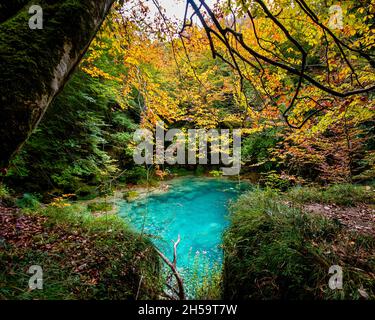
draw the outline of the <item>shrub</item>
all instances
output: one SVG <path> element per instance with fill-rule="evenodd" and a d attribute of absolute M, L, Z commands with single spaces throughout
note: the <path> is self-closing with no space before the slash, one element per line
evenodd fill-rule
<path fill-rule="evenodd" d="M 26 209 L 30 209 L 35 210 L 39 208 L 40 207 L 40 203 L 37 196 L 33 194 L 27 193 L 25 193 L 22 198 L 16 200 L 16 204 L 19 208 Z"/>
<path fill-rule="evenodd" d="M 147 170 L 145 167 L 141 166 L 136 166 L 134 167 L 126 172 L 125 171 L 124 178 L 125 176 L 125 181 L 129 183 L 138 183 L 141 181 L 147 181 Z"/>
<path fill-rule="evenodd" d="M 353 205 L 361 202 L 365 203 L 369 203 L 374 202 L 375 198 L 374 197 L 374 190 L 369 189 L 369 190 L 362 186 L 355 185 L 351 184 L 337 184 L 330 186 L 325 190 L 323 190 L 323 201 L 328 202 L 333 202 L 337 204 L 346 205 Z"/>
<path fill-rule="evenodd" d="M 306 214 L 296 207 L 286 205 L 285 198 L 271 190 L 259 191 L 244 194 L 236 203 L 231 206 L 230 225 L 224 235 L 224 251 L 223 296 L 227 299 L 356 299 L 361 297 L 358 290 L 362 288 L 370 297 L 375 298 L 375 282 L 371 273 L 375 265 L 372 256 L 375 244 L 365 240 L 360 235 L 348 232 L 338 223 L 319 216 Z M 331 265 L 338 265 L 342 267 L 345 273 L 344 289 L 340 291 L 329 290 L 328 283 L 329 277 L 328 270 Z"/>
<path fill-rule="evenodd" d="M 285 191 L 286 190 L 292 186 L 292 182 L 288 179 L 275 171 L 269 171 L 271 172 L 264 173 L 260 179 L 259 182 L 263 185 L 269 188 L 271 188 L 277 190 Z"/>
<path fill-rule="evenodd" d="M 12 206 L 16 203 L 14 203 L 14 198 L 11 196 L 10 191 L 7 186 L 1 183 L 0 184 L 0 204 L 3 204 L 7 206 Z"/>
<path fill-rule="evenodd" d="M 200 165 L 198 165 L 195 170 L 194 174 L 198 176 L 201 176 L 205 174 L 205 170 L 204 166 Z"/>
<path fill-rule="evenodd" d="M 217 300 L 221 299 L 222 289 L 222 275 L 221 264 L 216 262 L 214 264 L 209 258 L 204 251 L 193 252 L 190 250 L 188 254 L 192 262 L 188 268 L 182 270 L 181 274 L 184 279 L 186 279 L 185 286 L 186 293 L 189 298 L 200 300 Z"/>
<path fill-rule="evenodd" d="M 124 192 L 123 196 L 124 200 L 127 200 L 129 202 L 135 200 L 139 195 L 137 191 L 132 190 L 130 191 Z"/>
<path fill-rule="evenodd" d="M 8 188 L 4 185 L 0 183 L 0 199 L 2 199 L 8 197 L 9 197 L 9 192 Z"/>
<path fill-rule="evenodd" d="M 222 176 L 222 171 L 218 170 L 213 170 L 209 172 L 210 175 L 214 177 L 218 177 Z"/>
<path fill-rule="evenodd" d="M 272 128 L 266 129 L 260 132 L 253 133 L 244 139 L 242 145 L 242 153 L 241 157 L 243 162 L 249 163 L 258 168 L 259 171 L 270 171 L 276 169 L 277 164 L 274 158 L 273 160 L 272 152 L 280 138 L 278 135 L 279 128 L 274 127 Z"/>
<path fill-rule="evenodd" d="M 357 185 L 349 184 L 335 184 L 323 189 L 315 187 L 297 187 L 292 189 L 288 191 L 287 196 L 293 201 L 299 203 L 310 203 L 314 202 L 333 203 L 340 205 L 348 205 L 352 206 L 358 203 L 374 203 L 374 191 L 369 187 L 365 187 Z"/>
<path fill-rule="evenodd" d="M 171 175 L 182 176 L 188 176 L 192 175 L 192 170 L 190 170 L 184 167 L 172 166 L 169 170 L 171 174 Z"/>

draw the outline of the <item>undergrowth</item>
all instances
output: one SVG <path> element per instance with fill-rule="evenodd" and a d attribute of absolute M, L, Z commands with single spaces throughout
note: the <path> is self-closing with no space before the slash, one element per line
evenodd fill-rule
<path fill-rule="evenodd" d="M 92 212 L 107 212 L 113 210 L 113 205 L 112 203 L 104 202 L 92 202 L 87 205 L 88 210 L 89 210 Z"/>
<path fill-rule="evenodd" d="M 285 196 L 270 190 L 258 190 L 244 195 L 235 203 L 231 206 L 230 225 L 224 236 L 224 249 L 223 296 L 228 299 L 346 299 L 375 298 L 375 242 L 373 238 L 350 232 L 337 222 L 322 217 L 304 213 L 297 207 L 286 204 Z M 329 269 L 333 265 L 339 265 L 343 271 L 343 290 L 331 290 L 328 284 L 330 276 Z M 343 195 L 335 195 L 339 187 L 335 186 L 328 190 L 327 194 L 319 193 L 319 199 L 335 200 L 343 203 L 342 199 Z M 347 203 L 351 203 L 360 196 L 362 201 L 362 193 L 350 193 L 354 197 Z M 301 189 L 297 192 L 304 195 L 308 194 Z M 309 201 L 315 201 L 310 192 Z"/>
<path fill-rule="evenodd" d="M 291 189 L 287 192 L 287 196 L 294 202 L 301 203 L 310 203 L 314 202 L 321 203 L 333 203 L 339 205 L 352 206 L 358 203 L 375 203 L 374 189 L 369 186 L 366 187 L 358 185 L 348 184 L 334 184 L 336 185 L 331 185 L 325 188 L 311 187 L 296 187 Z"/>
<path fill-rule="evenodd" d="M 205 252 L 198 252 L 194 255 L 191 267 L 183 273 L 184 278 L 188 280 L 188 283 L 186 287 L 188 295 L 192 298 L 200 300 L 217 300 L 221 299 L 222 289 L 222 274 L 221 265 L 218 263 L 212 263 L 207 256 Z"/>
<path fill-rule="evenodd" d="M 160 261 L 150 241 L 132 230 L 117 215 L 105 215 L 97 218 L 92 216 L 86 208 L 78 205 L 60 207 L 48 206 L 44 209 L 13 211 L 3 214 L 2 224 L 0 230 L 0 263 L 2 267 L 0 271 L 0 299 L 153 299 L 157 298 L 161 290 Z M 43 270 L 43 290 L 29 290 L 28 281 L 32 275 L 27 273 L 31 265 L 40 265 Z"/>

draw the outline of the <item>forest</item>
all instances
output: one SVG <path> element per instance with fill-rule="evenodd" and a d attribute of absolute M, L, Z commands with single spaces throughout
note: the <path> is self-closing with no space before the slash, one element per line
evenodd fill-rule
<path fill-rule="evenodd" d="M 375 300 L 375 3 L 371 0 L 330 1 L 326 0 L 151 0 L 99 1 L 54 0 L 0 0 L 0 300 L 187 300 Z M 140 163 L 135 155 L 141 146 L 151 146 L 151 155 L 140 151 L 137 157 L 150 160 Z M 187 138 L 196 132 L 204 136 L 206 144 Z M 158 131 L 164 139 L 161 161 L 158 153 Z M 225 171 L 239 162 L 238 172 Z"/>

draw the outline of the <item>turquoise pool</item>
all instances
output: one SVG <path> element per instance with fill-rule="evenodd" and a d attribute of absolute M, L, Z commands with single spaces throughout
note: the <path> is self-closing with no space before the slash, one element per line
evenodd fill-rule
<path fill-rule="evenodd" d="M 201 264 L 220 264 L 222 259 L 222 252 L 220 245 L 223 231 L 228 224 L 227 216 L 228 212 L 227 208 L 230 201 L 236 198 L 240 192 L 249 188 L 249 184 L 241 182 L 241 183 L 225 179 L 187 177 L 178 178 L 168 182 L 169 187 L 167 192 L 160 194 L 151 194 L 146 198 L 129 203 L 125 201 L 121 203 L 120 215 L 139 230 L 151 236 L 155 245 L 171 259 L 173 255 L 173 242 L 180 234 L 181 240 L 177 250 L 178 254 L 177 265 L 182 272 L 186 273 L 193 268 L 194 260 L 196 268 L 197 257 L 201 256 Z"/>

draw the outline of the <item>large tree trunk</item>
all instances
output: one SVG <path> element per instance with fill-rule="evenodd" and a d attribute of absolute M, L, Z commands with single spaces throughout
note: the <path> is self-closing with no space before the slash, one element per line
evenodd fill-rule
<path fill-rule="evenodd" d="M 109 10 L 114 0 L 48 0 L 40 1 L 16 0 L 1 0 L 0 5 L 0 169 L 7 166 L 11 158 L 28 138 L 41 119 L 52 100 L 65 84 L 70 74 L 83 56 Z M 30 30 L 29 25 L 29 7 L 34 4 L 39 4 L 43 10 L 43 30 Z"/>

